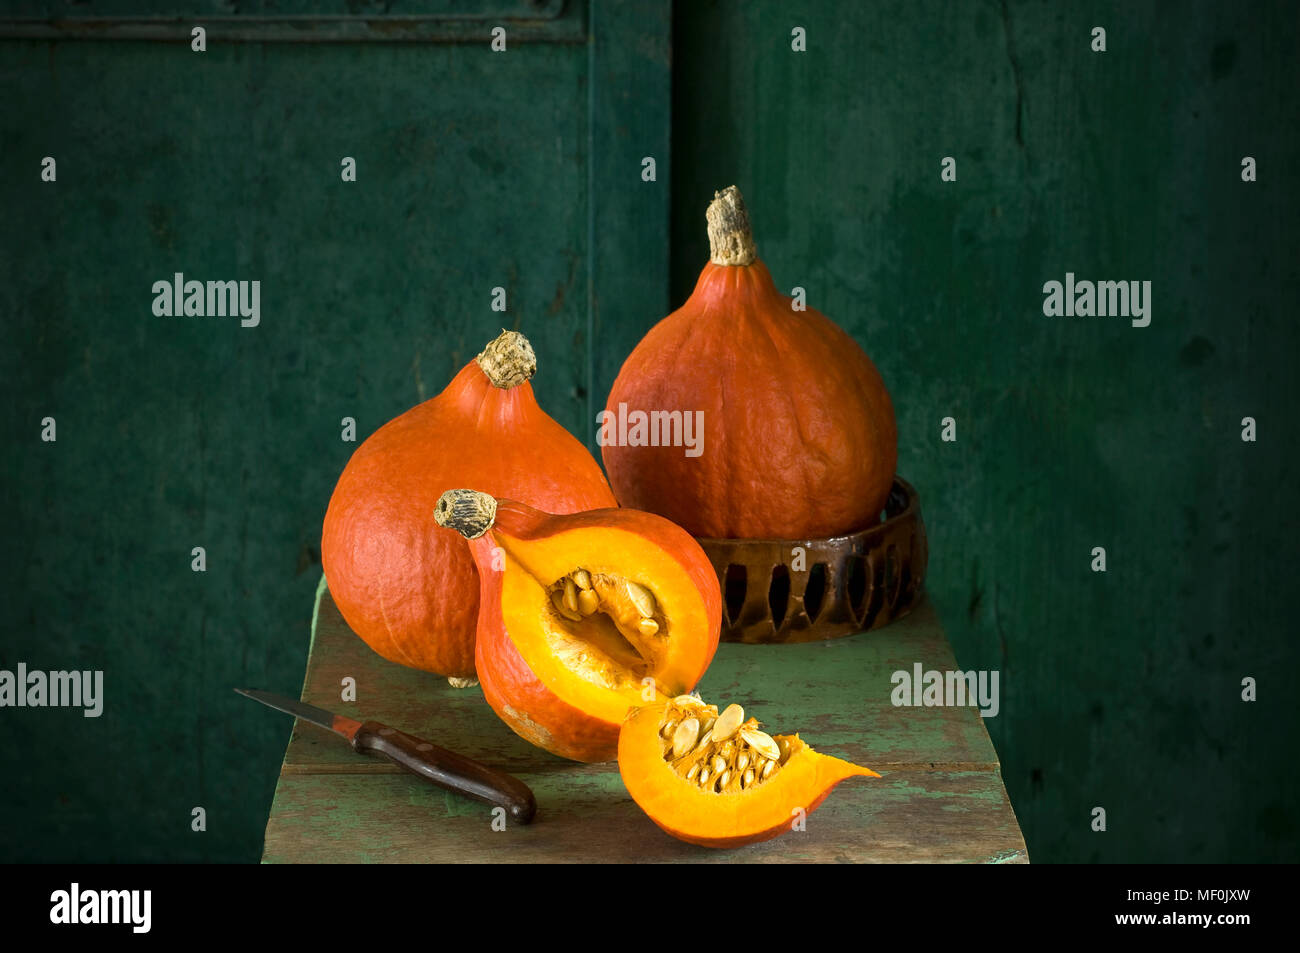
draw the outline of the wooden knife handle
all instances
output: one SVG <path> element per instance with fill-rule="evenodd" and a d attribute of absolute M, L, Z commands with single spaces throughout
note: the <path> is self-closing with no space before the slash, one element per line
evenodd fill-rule
<path fill-rule="evenodd" d="M 368 720 L 359 729 L 352 742 L 354 749 L 362 753 L 382 756 L 405 769 L 447 790 L 505 809 L 510 818 L 520 824 L 529 824 L 534 817 L 536 806 L 532 791 L 519 780 L 509 775 L 380 723 Z"/>

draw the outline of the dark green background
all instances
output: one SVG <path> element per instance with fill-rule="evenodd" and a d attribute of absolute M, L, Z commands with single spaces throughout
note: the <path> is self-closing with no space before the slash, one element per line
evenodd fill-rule
<path fill-rule="evenodd" d="M 97 721 L 70 710 L 0 710 L 0 860 L 255 860 L 289 723 L 231 694 L 236 684 L 296 693 L 302 674 L 325 502 L 353 446 L 339 441 L 340 418 L 355 416 L 360 437 L 439 388 L 503 324 L 525 330 L 539 351 L 538 397 L 551 414 L 586 439 L 621 359 L 652 322 L 684 299 L 707 255 L 702 212 L 714 189 L 736 182 L 749 200 L 760 252 L 781 287 L 805 286 L 811 304 L 849 328 L 880 366 L 899 414 L 900 472 L 920 489 L 931 538 L 929 585 L 963 667 L 1001 670 L 1003 711 L 988 723 L 1034 861 L 1296 859 L 1296 486 L 1297 330 L 1297 9 L 1293 4 L 821 3 L 550 3 L 503 56 L 487 50 L 489 27 L 519 5 L 503 1 L 421 43 L 221 42 L 214 26 L 205 55 L 175 43 L 32 37 L 27 26 L 0 28 L 0 158 L 6 229 L 0 273 L 2 493 L 7 504 L 0 667 L 103 668 L 108 708 Z M 178 270 L 198 279 L 261 279 L 262 326 L 243 330 L 233 318 L 154 318 L 150 285 Z M 1078 278 L 1152 280 L 1153 322 L 1042 316 L 1042 282 Z M 494 285 L 509 289 L 509 314 L 488 310 Z M 38 181 L 43 155 L 58 158 L 58 183 Z M 341 156 L 358 158 L 358 183 L 339 181 Z M 1259 702 L 1239 700 L 1245 675 L 1259 678 Z M 1259 182 L 1240 181 L 1243 155 L 1258 159 Z M 208 809 L 208 832 L 190 832 L 192 806 Z M 808 53 L 790 52 L 792 27 L 807 28 Z M 194 545 L 207 547 L 208 572 L 189 571 Z M 1107 548 L 1108 572 L 1089 571 L 1092 547 Z M 1241 442 L 1242 416 L 1257 418 L 1259 441 Z M 39 441 L 45 415 L 58 419 L 58 442 Z M 1090 51 L 1092 26 L 1107 28 L 1107 52 Z M 942 157 L 957 159 L 957 182 L 940 182 Z M 957 418 L 957 442 L 939 441 L 944 416 Z M 1090 830 L 1092 807 L 1107 808 L 1108 831 Z M 657 182 L 640 180 L 645 155 L 658 158 Z"/>

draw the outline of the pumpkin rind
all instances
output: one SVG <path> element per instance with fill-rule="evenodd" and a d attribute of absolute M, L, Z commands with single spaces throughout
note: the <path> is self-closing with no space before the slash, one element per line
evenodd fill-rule
<path fill-rule="evenodd" d="M 510 366 L 509 357 L 528 344 L 514 332 L 506 332 L 459 372 L 442 393 L 389 421 L 359 446 L 339 477 L 325 517 L 321 545 L 322 566 L 332 595 L 349 626 L 374 650 L 392 662 L 449 676 L 472 677 L 479 593 L 477 571 L 461 536 L 435 523 L 433 510 L 442 492 L 455 486 L 472 485 L 561 513 L 617 505 L 599 467 L 586 448 L 540 408 L 526 377 L 533 368 Z M 494 383 L 482 367 L 485 358 L 498 383 Z"/>

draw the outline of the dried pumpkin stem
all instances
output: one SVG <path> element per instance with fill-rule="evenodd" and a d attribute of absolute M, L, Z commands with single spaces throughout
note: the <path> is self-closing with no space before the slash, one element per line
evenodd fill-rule
<path fill-rule="evenodd" d="M 443 493 L 435 507 L 435 519 L 439 525 L 457 531 L 468 540 L 480 537 L 493 525 L 497 507 L 496 501 L 491 495 L 468 489 L 453 489 Z"/>
<path fill-rule="evenodd" d="M 715 197 L 706 211 L 706 215 L 711 252 L 711 262 L 716 265 L 729 266 L 746 266 L 751 264 L 757 257 L 751 226 L 742 195 L 736 186 L 732 185 L 720 192 L 715 192 Z"/>
<path fill-rule="evenodd" d="M 518 332 L 503 329 L 502 333 L 485 347 L 476 358 L 477 364 L 493 385 L 502 389 L 510 389 L 530 379 L 536 371 L 536 360 L 534 351 L 525 336 Z"/>

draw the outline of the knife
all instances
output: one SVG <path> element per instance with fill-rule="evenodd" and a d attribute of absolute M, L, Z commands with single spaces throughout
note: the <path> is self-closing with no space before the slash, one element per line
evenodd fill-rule
<path fill-rule="evenodd" d="M 257 690 L 234 689 L 239 693 L 263 704 L 334 732 L 349 741 L 356 752 L 381 756 L 444 789 L 505 809 L 510 818 L 520 824 L 528 824 L 533 819 L 536 807 L 533 793 L 526 785 L 514 777 L 375 721 L 360 722 L 299 701 Z"/>

